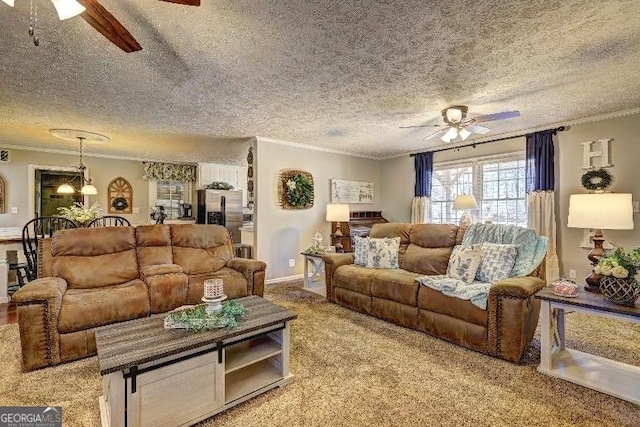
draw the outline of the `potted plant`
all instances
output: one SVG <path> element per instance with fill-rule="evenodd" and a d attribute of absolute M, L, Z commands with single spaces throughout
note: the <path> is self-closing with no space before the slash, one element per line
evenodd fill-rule
<path fill-rule="evenodd" d="M 83 204 L 79 202 L 74 202 L 70 207 L 58 207 L 59 216 L 64 217 L 73 221 L 81 227 L 85 227 L 90 222 L 94 219 L 100 216 L 101 209 L 96 201 L 90 208 L 85 208 Z"/>
<path fill-rule="evenodd" d="M 617 248 L 610 252 L 600 259 L 598 265 L 594 268 L 594 272 L 603 276 L 600 282 L 600 290 L 608 300 L 621 305 L 633 305 L 640 295 L 640 283 L 638 283 L 638 275 L 640 272 L 640 247 L 634 249 L 626 250 L 622 248 Z"/>

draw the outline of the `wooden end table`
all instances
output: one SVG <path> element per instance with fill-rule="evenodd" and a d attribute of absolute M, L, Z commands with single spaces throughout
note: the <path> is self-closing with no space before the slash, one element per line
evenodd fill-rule
<path fill-rule="evenodd" d="M 569 381 L 628 401 L 640 405 L 640 367 L 626 364 L 565 347 L 565 312 L 570 311 L 640 323 L 640 306 L 627 307 L 610 302 L 601 295 L 586 292 L 580 289 L 578 297 L 572 298 L 556 296 L 548 286 L 536 294 L 536 298 L 541 299 L 541 360 L 537 370 L 543 373 Z"/>
<path fill-rule="evenodd" d="M 316 281 L 321 281 L 324 276 L 324 262 L 321 254 L 314 254 L 302 252 L 301 255 L 303 255 L 305 260 L 304 263 L 304 288 L 311 288 Z"/>

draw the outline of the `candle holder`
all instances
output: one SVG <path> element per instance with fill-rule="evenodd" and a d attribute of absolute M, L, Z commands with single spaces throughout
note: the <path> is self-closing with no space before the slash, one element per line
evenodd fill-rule
<path fill-rule="evenodd" d="M 206 309 L 207 314 L 212 315 L 216 314 L 218 312 L 222 309 L 222 301 L 226 300 L 227 296 L 224 294 L 216 298 L 206 298 L 204 295 L 201 300 L 207 304 Z"/>

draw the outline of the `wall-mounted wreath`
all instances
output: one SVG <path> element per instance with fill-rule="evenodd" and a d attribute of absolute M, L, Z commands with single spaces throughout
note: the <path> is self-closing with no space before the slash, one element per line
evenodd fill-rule
<path fill-rule="evenodd" d="M 300 170 L 285 170 L 280 172 L 278 182 L 278 197 L 280 206 L 284 209 L 308 209 L 313 207 L 314 199 L 314 185 L 312 175 L 308 172 Z"/>
<path fill-rule="evenodd" d="M 128 209 L 129 205 L 129 204 L 126 198 L 122 197 L 117 197 L 112 200 L 111 207 L 117 211 L 124 211 Z"/>
<path fill-rule="evenodd" d="M 607 170 L 602 168 L 590 170 L 583 174 L 581 180 L 582 185 L 586 190 L 593 191 L 601 191 L 607 189 L 611 185 L 612 177 Z"/>

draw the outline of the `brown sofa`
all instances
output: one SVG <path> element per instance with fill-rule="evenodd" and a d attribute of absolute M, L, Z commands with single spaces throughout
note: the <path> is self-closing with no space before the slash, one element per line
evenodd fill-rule
<path fill-rule="evenodd" d="M 26 371 L 79 359 L 96 353 L 94 331 L 96 327 L 168 311 L 186 304 L 199 303 L 203 295 L 204 279 L 223 278 L 225 295 L 231 298 L 263 294 L 266 264 L 261 261 L 235 258 L 228 231 L 224 227 L 215 225 L 151 225 L 134 227 L 105 227 L 58 231 L 51 239 L 44 240 L 39 249 L 38 266 L 38 279 L 29 283 L 14 294 L 12 300 L 17 304 L 22 353 L 22 369 Z"/>
<path fill-rule="evenodd" d="M 447 296 L 436 290 L 420 285 L 415 281 L 416 277 L 427 275 L 446 274 L 449 257 L 454 246 L 461 243 L 465 229 L 454 225 L 389 223 L 373 225 L 370 237 L 401 237 L 399 256 L 400 269 L 373 269 L 353 264 L 354 254 L 329 254 L 324 256 L 326 276 L 327 298 L 331 301 L 358 311 L 410 328 L 419 330 L 474 350 L 514 362 L 518 362 L 531 341 L 538 321 L 540 303 L 532 296 L 544 286 L 543 279 L 531 276 L 511 278 L 494 283 L 489 292 L 487 310 L 483 310 L 469 301 Z"/>

